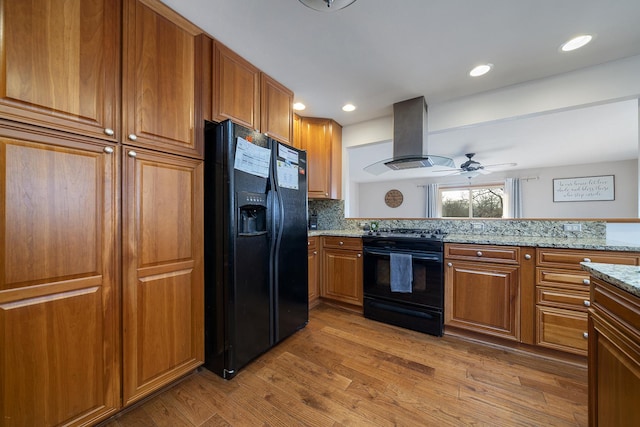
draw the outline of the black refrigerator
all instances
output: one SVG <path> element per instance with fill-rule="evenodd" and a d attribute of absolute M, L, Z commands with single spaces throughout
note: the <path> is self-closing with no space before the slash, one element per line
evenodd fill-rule
<path fill-rule="evenodd" d="M 228 120 L 218 124 L 210 122 L 205 123 L 205 342 L 205 367 L 229 380 L 246 364 L 307 324 L 308 319 L 307 196 L 307 174 L 306 153 L 273 140 L 258 132 L 244 128 Z"/>

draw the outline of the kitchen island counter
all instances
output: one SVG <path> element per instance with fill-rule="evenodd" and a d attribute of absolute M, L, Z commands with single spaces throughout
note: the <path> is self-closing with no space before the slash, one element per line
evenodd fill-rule
<path fill-rule="evenodd" d="M 611 284 L 636 296 L 636 297 L 640 297 L 640 266 L 634 266 L 613 264 L 593 263 L 583 262 L 581 264 L 585 270 L 591 274 L 592 276 Z"/>

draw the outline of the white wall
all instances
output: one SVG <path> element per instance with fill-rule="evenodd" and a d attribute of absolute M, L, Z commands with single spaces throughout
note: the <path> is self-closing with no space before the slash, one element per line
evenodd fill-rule
<path fill-rule="evenodd" d="M 503 172 L 474 178 L 470 184 L 503 182 L 506 177 L 522 178 L 523 218 L 638 218 L 638 162 L 634 159 L 624 161 L 562 167 L 544 168 L 533 170 L 518 170 L 510 174 Z M 362 183 L 358 185 L 357 211 L 351 217 L 374 218 L 409 218 L 424 217 L 425 209 L 425 183 L 435 182 L 436 178 L 370 183 Z M 614 174 L 615 190 L 615 201 L 578 202 L 553 202 L 553 179 Z M 404 196 L 403 204 L 397 208 L 389 208 L 384 201 L 384 195 L 391 189 L 400 190 Z M 443 185 L 464 185 L 468 183 L 468 178 L 456 177 L 436 180 Z"/>

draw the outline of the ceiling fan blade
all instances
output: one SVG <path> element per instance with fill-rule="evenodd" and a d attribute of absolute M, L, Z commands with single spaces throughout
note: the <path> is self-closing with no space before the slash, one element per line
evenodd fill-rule
<path fill-rule="evenodd" d="M 512 167 L 517 166 L 517 163 L 502 163 L 500 164 L 493 164 L 484 166 L 485 169 L 489 168 L 504 167 Z"/>
<path fill-rule="evenodd" d="M 464 171 L 463 170 L 463 169 L 450 169 L 446 170 L 437 170 L 431 172 L 433 173 L 439 173 L 458 174 Z"/>

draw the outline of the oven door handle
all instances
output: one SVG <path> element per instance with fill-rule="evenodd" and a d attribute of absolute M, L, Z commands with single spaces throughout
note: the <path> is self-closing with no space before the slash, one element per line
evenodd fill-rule
<path fill-rule="evenodd" d="M 385 256 L 390 256 L 391 253 L 399 253 L 411 255 L 413 259 L 421 260 L 426 261 L 441 261 L 442 259 L 441 255 L 437 254 L 431 255 L 405 251 L 378 250 L 365 248 L 364 251 L 365 255 L 368 254 L 372 255 Z"/>

